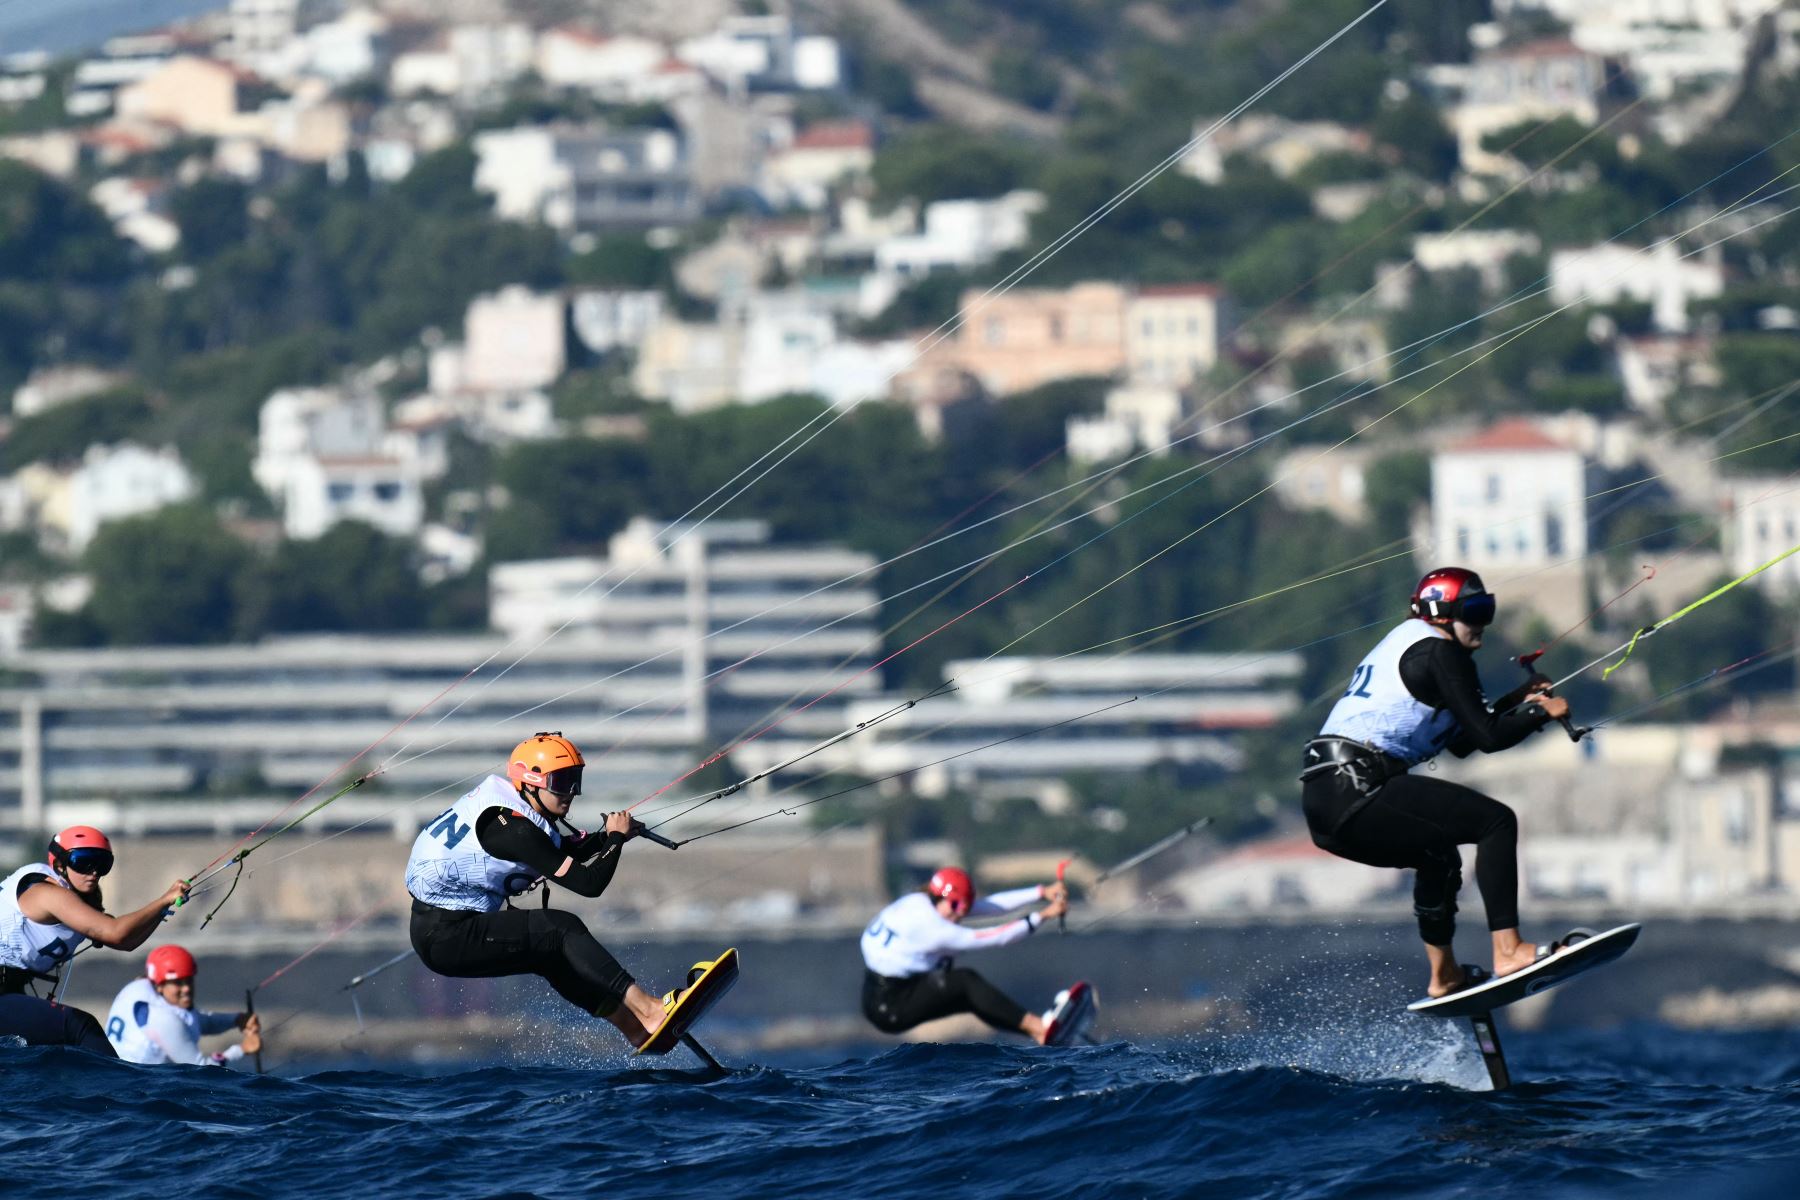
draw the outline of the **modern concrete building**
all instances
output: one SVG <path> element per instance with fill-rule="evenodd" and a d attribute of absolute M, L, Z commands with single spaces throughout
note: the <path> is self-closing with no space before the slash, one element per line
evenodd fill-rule
<path fill-rule="evenodd" d="M 623 647 L 654 647 L 668 657 L 667 669 L 679 669 L 688 707 L 714 742 L 726 745 L 779 718 L 783 735 L 817 739 L 843 726 L 847 704 L 877 692 L 880 679 L 864 672 L 878 657 L 881 638 L 875 624 L 881 600 L 872 587 L 873 557 L 833 546 L 774 546 L 766 523 L 749 519 L 666 525 L 639 517 L 613 538 L 607 556 L 500 563 L 490 570 L 490 623 L 527 645 L 544 637 L 589 636 Z M 789 710 L 829 693 L 830 697 L 789 716 Z M 639 714 L 633 721 L 651 721 L 654 710 Z"/>
<path fill-rule="evenodd" d="M 1089 654 L 1055 658 L 1007 657 L 947 663 L 943 676 L 957 685 L 950 694 L 922 700 L 800 764 L 795 770 L 809 774 L 837 771 L 872 779 L 904 774 L 910 787 L 929 796 L 961 791 L 1054 797 L 1065 787 L 1063 776 L 1070 772 L 1134 773 L 1166 766 L 1201 777 L 1225 774 L 1243 766 L 1242 734 L 1272 727 L 1300 705 L 1295 687 L 1303 664 L 1299 654 Z M 785 729 L 743 746 L 734 760 L 742 770 L 757 771 L 778 764 L 806 747 Z M 849 707 L 848 725 L 860 724 L 890 712 L 914 697 L 889 695 L 864 698 Z"/>
<path fill-rule="evenodd" d="M 681 136 L 666 129 L 535 126 L 493 131 L 476 135 L 476 187 L 494 195 L 496 215 L 506 219 L 541 222 L 563 232 L 636 229 L 687 224 L 700 216 L 701 202 Z"/>

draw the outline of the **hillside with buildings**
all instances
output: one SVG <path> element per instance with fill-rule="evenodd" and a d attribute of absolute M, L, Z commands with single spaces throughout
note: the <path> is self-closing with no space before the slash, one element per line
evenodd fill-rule
<path fill-rule="evenodd" d="M 397 911 L 404 838 L 524 723 L 557 723 L 607 752 L 594 795 L 673 798 L 773 773 L 678 826 L 689 834 L 770 815 L 716 864 L 746 874 L 688 909 L 840 920 L 917 862 L 952 852 L 1026 875 L 1078 846 L 1090 871 L 1204 814 L 1218 825 L 1133 885 L 1145 906 L 1219 914 L 1407 904 L 1389 885 L 1297 842 L 1292 761 L 1377 623 L 1397 618 L 1418 569 L 1453 560 L 1481 570 L 1502 597 L 1502 646 L 1577 666 L 1651 620 L 1800 543 L 1800 224 L 1788 176 L 1800 168 L 1800 6 L 1763 0 L 1483 0 L 1390 6 L 1247 112 L 1234 107 L 1361 10 L 1362 5 L 810 0 L 789 4 L 224 0 L 209 11 L 79 48 L 0 57 L 0 836 L 83 818 L 199 842 L 252 828 L 296 795 L 349 782 L 345 760 L 423 711 L 382 773 L 310 825 L 341 834 L 347 895 Z M 1451 768 L 1528 802 L 1527 888 L 1630 905 L 1790 903 L 1800 880 L 1792 558 L 1571 694 L 1584 719 L 1620 718 L 1585 743 Z M 845 851 L 787 879 L 746 864 L 813 836 Z M 289 877 L 270 920 L 322 919 Z"/>

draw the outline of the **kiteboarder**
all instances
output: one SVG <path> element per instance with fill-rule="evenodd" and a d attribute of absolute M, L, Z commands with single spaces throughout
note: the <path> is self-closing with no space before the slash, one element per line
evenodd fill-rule
<path fill-rule="evenodd" d="M 209 1012 L 195 1009 L 197 963 L 192 954 L 180 945 L 160 945 L 147 956 L 145 975 L 124 986 L 111 1006 L 105 1032 L 119 1057 L 129 1062 L 144 1064 L 178 1063 L 222 1065 L 261 1051 L 260 1019 L 252 1012 Z M 246 1030 L 241 1043 L 216 1053 L 201 1052 L 200 1039 L 235 1028 Z"/>
<path fill-rule="evenodd" d="M 97 828 L 71 825 L 48 842 L 47 863 L 27 864 L 0 881 L 0 1035 L 18 1036 L 31 1045 L 69 1045 L 113 1058 L 115 1051 L 93 1015 L 28 993 L 37 983 L 55 984 L 56 973 L 87 942 L 119 950 L 134 950 L 149 938 L 170 907 L 187 897 L 189 883 L 177 879 L 156 901 L 118 918 L 106 913 L 100 880 L 111 871 L 115 859 L 109 840 Z"/>
<path fill-rule="evenodd" d="M 1386 635 L 1355 669 L 1348 687 L 1305 750 L 1302 773 L 1304 813 L 1314 842 L 1334 855 L 1372 866 L 1415 870 L 1414 909 L 1430 965 L 1429 996 L 1442 996 L 1486 977 L 1483 968 L 1458 965 L 1452 949 L 1457 893 L 1462 883 L 1460 845 L 1476 845 L 1476 875 L 1491 933 L 1494 976 L 1517 971 L 1559 947 L 1523 942 L 1518 931 L 1517 819 L 1509 807 L 1466 786 L 1407 772 L 1446 749 L 1459 757 L 1508 749 L 1569 712 L 1568 701 L 1550 694 L 1549 681 L 1537 675 L 1489 707 L 1472 657 L 1497 612 L 1497 602 L 1474 571 L 1452 567 L 1433 570 L 1420 580 L 1411 597 L 1411 616 Z"/>
<path fill-rule="evenodd" d="M 935 872 L 923 890 L 901 897 L 882 910 L 861 935 L 861 949 L 866 968 L 861 1003 L 867 1020 L 885 1033 L 901 1033 L 931 1019 L 971 1012 L 995 1030 L 1023 1033 L 1043 1045 L 1051 1032 L 1048 1018 L 1028 1011 L 971 969 L 954 966 L 950 956 L 959 951 L 986 949 L 1012 944 L 1030 936 L 1042 923 L 1067 911 L 1067 892 L 1060 882 L 1004 891 L 979 900 L 971 877 L 958 867 L 945 867 Z M 1001 925 L 972 929 L 962 926 L 967 917 L 1004 914 L 1041 900 L 1048 901 L 1042 909 Z"/>
<path fill-rule="evenodd" d="M 414 841 L 406 873 L 406 886 L 412 897 L 411 942 L 423 964 L 440 975 L 473 979 L 537 973 L 570 1003 L 617 1026 L 638 1047 L 663 1020 L 666 1005 L 641 988 L 574 913 L 547 908 L 512 908 L 510 900 L 549 881 L 584 897 L 598 897 L 612 881 L 624 844 L 644 830 L 627 812 L 608 813 L 602 830 L 584 835 L 566 823 L 574 799 L 580 792 L 584 759 L 574 744 L 558 732 L 539 732 L 518 745 L 509 757 L 507 777 L 492 775 L 427 824 Z"/>

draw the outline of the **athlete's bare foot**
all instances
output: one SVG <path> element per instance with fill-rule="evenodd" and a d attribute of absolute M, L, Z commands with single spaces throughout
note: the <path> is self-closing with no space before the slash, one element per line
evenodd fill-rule
<path fill-rule="evenodd" d="M 1529 966 L 1537 960 L 1537 944 L 1521 941 L 1517 928 L 1494 931 L 1492 935 L 1493 947 L 1493 970 L 1496 977 L 1505 976 Z"/>
<path fill-rule="evenodd" d="M 1455 961 L 1453 948 L 1449 946 L 1437 946 L 1427 943 L 1426 950 L 1430 966 L 1430 980 L 1427 990 L 1428 997 L 1439 998 L 1461 989 L 1468 983 L 1463 967 Z"/>
<path fill-rule="evenodd" d="M 1022 1020 L 1020 1030 L 1041 1046 L 1045 1044 L 1049 1032 L 1047 1024 L 1039 1014 L 1027 1012 Z"/>

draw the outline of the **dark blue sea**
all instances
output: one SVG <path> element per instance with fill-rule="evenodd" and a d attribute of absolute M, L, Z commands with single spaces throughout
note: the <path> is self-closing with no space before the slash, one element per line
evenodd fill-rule
<path fill-rule="evenodd" d="M 1511 1033 L 1512 1091 L 1492 1093 L 1459 1025 L 1411 1021 L 1352 1037 L 1228 1038 L 1158 1046 L 1112 1045 L 1049 1051 L 1018 1045 L 914 1045 L 757 1064 L 734 1059 L 723 1078 L 685 1074 L 680 1051 L 653 1069 L 612 1062 L 400 1072 L 362 1069 L 259 1076 L 220 1069 L 128 1066 L 61 1050 L 0 1047 L 0 1194 L 247 1197 L 821 1197 L 1444 1197 L 1461 1196 L 1792 1197 L 1800 1194 L 1800 1032 L 1724 1034 L 1641 1027 L 1609 1032 Z"/>

